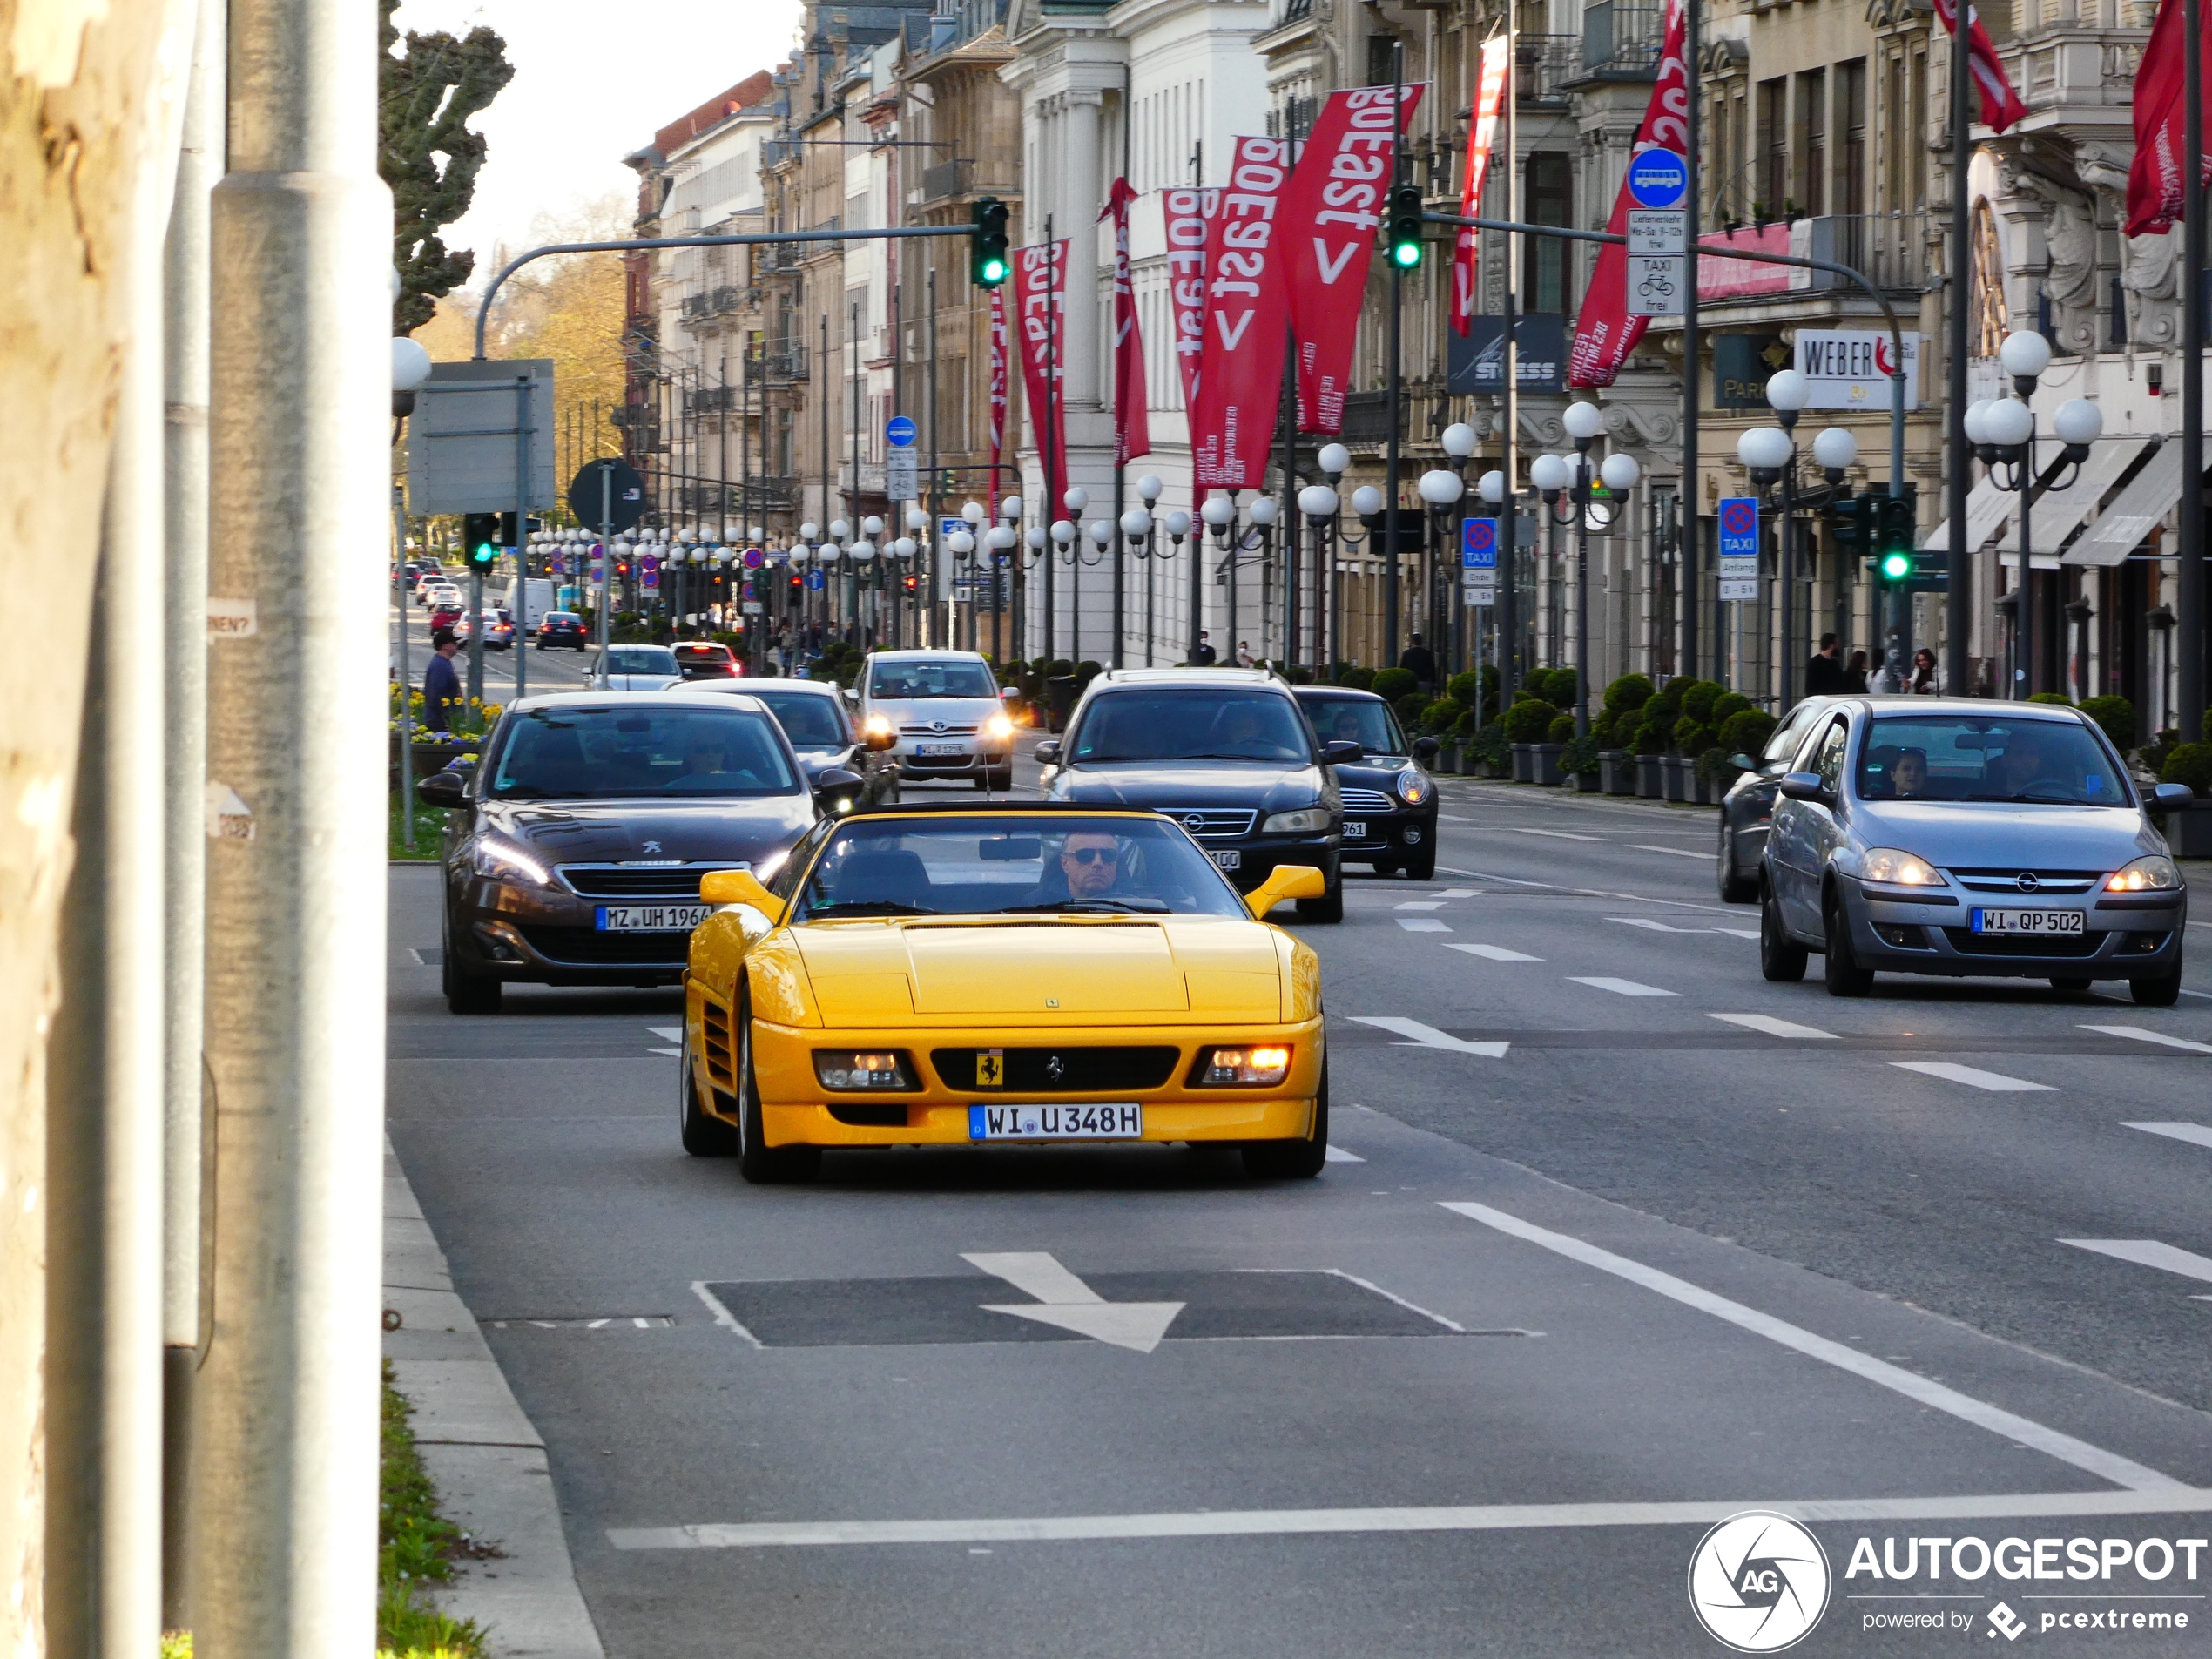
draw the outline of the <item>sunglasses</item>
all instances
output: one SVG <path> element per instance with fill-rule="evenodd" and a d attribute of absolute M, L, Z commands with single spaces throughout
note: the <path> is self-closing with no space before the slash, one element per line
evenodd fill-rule
<path fill-rule="evenodd" d="M 1120 855 L 1117 850 L 1085 848 L 1069 851 L 1063 855 L 1083 866 L 1098 863 L 1116 864 Z"/>

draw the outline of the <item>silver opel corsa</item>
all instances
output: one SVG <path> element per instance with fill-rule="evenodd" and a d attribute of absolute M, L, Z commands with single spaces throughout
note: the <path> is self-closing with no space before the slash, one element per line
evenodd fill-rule
<path fill-rule="evenodd" d="M 1942 975 L 2047 978 L 2058 989 L 2082 991 L 2097 980 L 2127 979 L 2136 1003 L 2171 1007 L 2180 994 L 2188 897 L 2181 873 L 2148 812 L 2186 806 L 2193 795 L 2183 785 L 2139 792 L 2103 732 L 2080 713 L 2060 706 L 1946 698 L 1850 699 L 1823 713 L 1807 733 L 1784 777 L 1760 870 L 1762 971 L 1770 981 L 1802 979 L 1811 951 L 1824 954 L 1827 990 L 1838 996 L 1865 995 L 1878 970 Z"/>

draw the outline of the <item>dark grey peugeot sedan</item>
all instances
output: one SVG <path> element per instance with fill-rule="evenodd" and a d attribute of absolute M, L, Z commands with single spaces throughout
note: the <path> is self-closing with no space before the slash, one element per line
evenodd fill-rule
<path fill-rule="evenodd" d="M 849 771 L 808 777 L 780 726 L 755 698 L 675 692 L 568 693 L 517 700 L 502 713 L 473 773 L 437 772 L 420 786 L 425 803 L 450 808 L 444 839 L 443 982 L 449 1009 L 459 1015 L 496 1011 L 504 983 L 650 986 L 678 983 L 685 969 L 691 931 L 709 910 L 698 898 L 704 872 L 747 867 L 765 880 L 820 813 L 818 791 L 851 794 L 863 780 Z"/>
<path fill-rule="evenodd" d="M 2180 994 L 2188 899 L 2182 876 L 2148 813 L 2188 804 L 2186 786 L 2161 785 L 2148 799 L 2135 788 L 2109 742 L 2095 725 L 2069 708 L 1967 699 L 1843 699 L 1824 712 L 1785 776 L 1761 865 L 1761 963 L 1767 980 L 1801 979 L 1811 951 L 1822 952 L 1831 995 L 1865 995 L 1877 972 L 2043 978 L 2060 990 L 2084 991 L 2096 980 L 2126 979 L 2138 1004 L 2170 1007 Z"/>

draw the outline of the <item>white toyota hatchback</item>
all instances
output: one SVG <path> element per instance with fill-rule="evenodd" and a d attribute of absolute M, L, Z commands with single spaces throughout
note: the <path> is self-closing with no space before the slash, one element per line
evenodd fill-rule
<path fill-rule="evenodd" d="M 979 787 L 1004 791 L 1011 787 L 1014 726 L 1002 710 L 999 688 L 985 659 L 977 653 L 946 651 L 887 651 L 868 654 L 856 685 L 859 720 L 864 735 L 890 735 L 901 779 L 974 779 Z"/>

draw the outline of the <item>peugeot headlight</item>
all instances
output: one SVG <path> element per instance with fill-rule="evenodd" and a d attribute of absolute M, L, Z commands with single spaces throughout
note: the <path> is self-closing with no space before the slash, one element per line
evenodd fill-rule
<path fill-rule="evenodd" d="M 1944 885 L 1944 879 L 1932 867 L 1918 856 L 1898 849 L 1878 848 L 1868 851 L 1863 860 L 1861 871 L 1863 880 L 1892 885 L 1938 887 Z"/>
<path fill-rule="evenodd" d="M 1261 825 L 1261 833 L 1267 834 L 1316 833 L 1324 832 L 1329 827 L 1330 813 L 1323 806 L 1269 815 Z"/>
<path fill-rule="evenodd" d="M 1399 773 L 1396 780 L 1396 789 L 1401 799 L 1409 806 L 1418 806 L 1426 799 L 1432 787 L 1430 781 L 1419 768 L 1409 767 Z"/>
<path fill-rule="evenodd" d="M 478 838 L 473 855 L 474 872 L 477 876 L 496 880 L 520 880 L 540 887 L 551 885 L 551 873 L 536 857 L 515 842 L 496 835 L 486 834 Z"/>
<path fill-rule="evenodd" d="M 1013 737 L 1015 728 L 1010 719 L 1001 712 L 990 717 L 983 723 L 982 733 L 990 739 L 1001 742 L 1009 741 Z"/>
<path fill-rule="evenodd" d="M 2131 861 L 2108 878 L 2105 884 L 2107 890 L 2121 893 L 2177 891 L 2182 885 L 2178 867 L 2171 859 L 2163 855 L 2145 855 Z"/>

